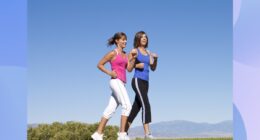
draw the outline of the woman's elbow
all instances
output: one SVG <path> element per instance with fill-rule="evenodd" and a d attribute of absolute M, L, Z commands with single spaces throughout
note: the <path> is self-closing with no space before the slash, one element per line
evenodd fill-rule
<path fill-rule="evenodd" d="M 156 70 L 156 67 L 151 67 L 151 70 L 154 71 Z"/>
<path fill-rule="evenodd" d="M 127 68 L 128 73 L 129 72 L 132 72 L 133 68 Z"/>
<path fill-rule="evenodd" d="M 97 68 L 100 69 L 101 69 L 102 65 L 98 64 L 97 63 Z"/>

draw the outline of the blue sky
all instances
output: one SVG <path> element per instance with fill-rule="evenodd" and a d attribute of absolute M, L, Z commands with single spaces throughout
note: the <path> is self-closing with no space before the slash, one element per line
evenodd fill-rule
<path fill-rule="evenodd" d="M 106 40 L 116 32 L 123 31 L 128 35 L 127 53 L 131 50 L 135 33 L 141 30 L 146 31 L 149 38 L 149 49 L 159 55 L 158 70 L 150 73 L 150 84 L 149 95 L 152 108 L 152 116 L 153 122 L 176 120 L 186 120 L 198 122 L 215 122 L 232 119 L 232 0 L 196 0 L 134 1 L 129 2 L 115 1 L 93 2 L 81 0 L 75 1 L 68 1 L 60 0 L 52 1 L 28 0 L 28 84 L 29 88 L 28 99 L 28 123 L 50 123 L 56 121 L 66 122 L 71 120 L 91 123 L 98 122 L 108 102 L 111 93 L 108 83 L 109 77 L 97 69 L 96 65 L 103 55 L 114 48 L 106 48 Z M 130 83 L 133 73 L 127 73 L 128 81 L 127 88 L 131 102 L 135 99 Z M 108 124 L 119 124 L 120 108 Z M 141 125 L 140 113 L 133 125 Z"/>

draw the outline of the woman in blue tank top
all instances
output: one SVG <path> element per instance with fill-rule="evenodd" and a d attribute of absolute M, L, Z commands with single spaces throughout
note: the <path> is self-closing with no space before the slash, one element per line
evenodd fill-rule
<path fill-rule="evenodd" d="M 135 71 L 134 76 L 132 80 L 132 87 L 136 94 L 134 102 L 132 106 L 132 109 L 128 118 L 128 124 L 126 127 L 126 132 L 127 132 L 130 126 L 140 110 L 142 107 L 142 120 L 145 134 L 145 138 L 149 138 L 152 139 L 153 137 L 151 134 L 149 127 L 149 123 L 151 123 L 151 109 L 148 96 L 149 80 L 149 69 L 153 70 L 154 72 L 157 66 L 157 61 L 158 57 L 155 53 L 151 53 L 147 50 L 148 44 L 148 38 L 145 32 L 141 31 L 136 33 L 134 41 L 134 50 L 136 49 L 137 53 L 138 52 L 135 64 Z"/>

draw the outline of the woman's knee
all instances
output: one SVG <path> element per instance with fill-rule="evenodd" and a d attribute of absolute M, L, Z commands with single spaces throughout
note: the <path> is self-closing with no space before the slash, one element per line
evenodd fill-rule
<path fill-rule="evenodd" d="M 122 115 L 127 116 L 129 116 L 130 113 L 132 108 L 131 104 L 126 104 L 122 105 Z"/>
<path fill-rule="evenodd" d="M 115 112 L 116 108 L 108 108 L 104 111 L 103 116 L 104 118 L 109 119 L 112 117 Z"/>

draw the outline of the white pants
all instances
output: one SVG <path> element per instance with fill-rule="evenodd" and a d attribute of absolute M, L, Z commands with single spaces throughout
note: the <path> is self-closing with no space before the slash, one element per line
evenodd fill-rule
<path fill-rule="evenodd" d="M 132 107 L 131 105 L 127 91 L 124 84 L 121 80 L 117 79 L 111 79 L 110 82 L 110 88 L 112 89 L 112 93 L 110 98 L 109 103 L 104 112 L 103 115 L 106 119 L 110 119 L 119 105 L 123 106 L 122 107 L 122 113 L 121 115 L 125 116 L 129 116 Z"/>

